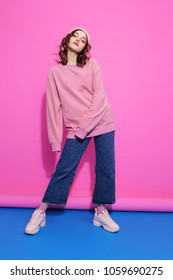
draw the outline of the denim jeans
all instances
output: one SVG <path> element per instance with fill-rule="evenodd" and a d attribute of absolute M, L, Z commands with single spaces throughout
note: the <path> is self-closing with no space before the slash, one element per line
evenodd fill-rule
<path fill-rule="evenodd" d="M 50 204 L 66 204 L 70 187 L 71 185 L 79 163 L 91 139 L 92 138 L 85 138 L 84 140 L 72 139 L 66 139 L 66 141 L 61 155 L 56 167 L 55 171 L 52 176 L 45 193 L 42 202 Z M 115 163 L 114 140 L 115 132 L 113 131 L 94 137 L 96 156 L 95 175 L 96 175 L 93 195 L 92 202 L 96 204 L 111 204 L 115 203 Z"/>

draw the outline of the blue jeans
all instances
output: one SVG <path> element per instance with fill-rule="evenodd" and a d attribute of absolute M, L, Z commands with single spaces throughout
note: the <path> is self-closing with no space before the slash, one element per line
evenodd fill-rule
<path fill-rule="evenodd" d="M 52 176 L 45 193 L 42 202 L 50 204 L 66 204 L 70 187 L 71 185 L 79 163 L 85 150 L 90 142 L 91 138 L 85 138 L 84 140 L 70 139 L 66 139 L 66 141 L 61 155 L 56 167 L 55 171 Z M 94 137 L 96 156 L 95 174 L 96 174 L 94 191 L 93 194 L 92 202 L 96 204 L 111 204 L 115 203 L 115 161 L 114 144 L 114 140 L 115 132 L 113 131 Z"/>

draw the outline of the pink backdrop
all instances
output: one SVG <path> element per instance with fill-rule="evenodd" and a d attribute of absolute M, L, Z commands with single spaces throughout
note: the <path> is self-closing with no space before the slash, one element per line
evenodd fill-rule
<path fill-rule="evenodd" d="M 87 29 L 91 37 L 92 49 L 91 53 L 98 61 L 102 68 L 105 86 L 108 97 L 112 104 L 116 121 L 116 162 L 117 202 L 112 209 L 124 210 L 173 211 L 173 205 L 173 85 L 172 76 L 173 54 L 173 0 L 124 0 L 90 1 L 84 2 L 80 0 L 69 1 L 47 0 L 23 1 L 25 0 L 10 0 L 0 2 L 0 29 L 1 38 L 0 51 L 1 61 L 0 74 L 1 79 L 0 88 L 0 189 L 0 206 L 35 207 L 39 204 L 55 167 L 59 155 L 51 152 L 47 137 L 45 111 L 45 88 L 48 68 L 55 63 L 55 58 L 52 54 L 62 38 L 68 31 L 77 26 L 81 26 Z M 94 146 L 92 141 L 81 162 L 71 190 L 66 208 L 88 209 L 93 207 L 91 202 L 94 180 Z"/>

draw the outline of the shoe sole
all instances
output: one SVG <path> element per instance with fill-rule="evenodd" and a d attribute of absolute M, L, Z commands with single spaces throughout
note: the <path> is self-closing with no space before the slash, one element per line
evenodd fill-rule
<path fill-rule="evenodd" d="M 43 220 L 43 221 L 38 227 L 35 231 L 29 232 L 31 231 L 26 231 L 25 229 L 25 232 L 26 234 L 33 235 L 37 233 L 40 229 L 41 228 L 45 226 L 46 224 L 46 220 Z"/>
<path fill-rule="evenodd" d="M 114 230 L 113 230 L 107 227 L 99 222 L 94 220 L 93 222 L 93 226 L 94 225 L 98 227 L 102 226 L 106 231 L 113 232 L 118 232 L 119 230 L 120 229 Z"/>

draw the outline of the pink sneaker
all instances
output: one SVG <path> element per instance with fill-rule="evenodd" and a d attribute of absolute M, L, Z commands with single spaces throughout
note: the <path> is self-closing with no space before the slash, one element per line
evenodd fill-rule
<path fill-rule="evenodd" d="M 97 210 L 95 207 L 95 212 L 94 216 L 93 223 L 95 226 L 103 226 L 104 229 L 110 232 L 118 232 L 120 229 L 120 227 L 113 221 L 108 212 L 106 209 L 103 210 L 101 214 L 97 215 Z"/>
<path fill-rule="evenodd" d="M 25 228 L 25 233 L 28 234 L 36 234 L 39 230 L 40 228 L 45 226 L 46 224 L 46 214 L 41 212 L 39 209 L 36 209 L 32 215 L 32 216 L 29 222 Z"/>

